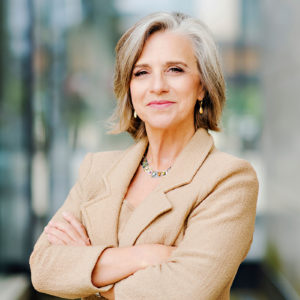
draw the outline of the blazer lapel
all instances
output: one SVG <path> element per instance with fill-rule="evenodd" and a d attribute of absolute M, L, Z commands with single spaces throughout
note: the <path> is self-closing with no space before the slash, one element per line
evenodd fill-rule
<path fill-rule="evenodd" d="M 206 129 L 201 128 L 196 131 L 194 135 L 179 155 L 167 176 L 164 177 L 160 185 L 160 189 L 166 192 L 191 182 L 195 174 L 201 166 L 204 161 L 208 155 L 214 147 L 214 142 L 212 137 Z"/>
<path fill-rule="evenodd" d="M 131 147 L 114 163 L 112 167 L 102 174 L 103 170 L 99 170 L 99 173 L 94 176 L 101 179 L 93 183 L 97 188 L 94 199 L 85 202 L 81 205 L 81 209 L 92 244 L 112 244 L 116 246 L 118 245 L 117 235 L 118 231 L 118 223 L 121 205 L 130 182 L 135 173 L 144 153 L 148 143 L 147 139 L 143 139 Z"/>
<path fill-rule="evenodd" d="M 163 178 L 161 182 L 154 191 L 149 194 L 143 201 L 133 212 L 124 229 L 120 242 L 120 246 L 127 246 L 134 245 L 137 239 L 144 229 L 155 219 L 160 215 L 169 211 L 173 208 L 172 204 L 167 196 L 167 192 L 181 186 L 190 183 L 193 177 L 202 164 L 205 159 L 214 146 L 213 139 L 206 129 L 198 129 L 192 138 L 177 158 L 168 175 Z"/>
<path fill-rule="evenodd" d="M 144 229 L 155 219 L 160 215 L 171 210 L 173 207 L 171 203 L 165 194 L 165 193 L 160 190 L 156 189 L 148 195 L 138 206 L 133 212 L 126 224 L 119 242 L 119 244 L 121 247 L 134 245 L 137 239 Z"/>

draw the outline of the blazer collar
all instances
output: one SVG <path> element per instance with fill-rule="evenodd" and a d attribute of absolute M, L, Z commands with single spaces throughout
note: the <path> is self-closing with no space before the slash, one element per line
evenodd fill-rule
<path fill-rule="evenodd" d="M 189 183 L 213 147 L 214 145 L 213 139 L 206 129 L 199 128 L 177 158 L 167 176 L 163 177 L 158 189 L 167 192 L 182 185 Z M 148 142 L 147 138 L 144 138 L 136 144 L 129 148 L 120 159 L 104 176 L 108 188 L 112 191 L 118 191 L 122 193 L 126 192 L 129 184 L 137 169 L 146 149 Z"/>
<path fill-rule="evenodd" d="M 82 212 L 91 242 L 95 245 L 108 244 L 118 246 L 118 226 L 120 211 L 123 199 L 126 193 L 131 180 L 134 175 L 148 144 L 146 137 L 132 146 L 122 154 L 120 156 L 112 166 L 104 172 L 101 170 L 97 170 L 94 177 L 93 186 L 95 189 L 88 201 L 83 202 L 81 205 Z M 133 235 L 138 235 L 138 232 L 133 232 Z"/>
<path fill-rule="evenodd" d="M 179 155 L 167 176 L 164 177 L 159 188 L 166 192 L 183 185 L 189 183 L 193 178 L 195 174 L 200 167 L 207 156 L 211 150 L 214 146 L 213 138 L 206 129 L 201 128 L 196 131 L 194 135 Z"/>
<path fill-rule="evenodd" d="M 112 167 L 104 174 L 104 178 L 107 188 L 112 192 L 118 192 L 122 194 L 125 194 L 130 183 L 137 169 L 146 149 L 148 142 L 147 138 L 143 138 L 142 140 L 130 147 Z"/>

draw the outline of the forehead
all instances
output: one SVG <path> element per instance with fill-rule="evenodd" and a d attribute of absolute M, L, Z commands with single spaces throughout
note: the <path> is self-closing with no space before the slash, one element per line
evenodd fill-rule
<path fill-rule="evenodd" d="M 197 61 L 194 52 L 193 46 L 191 40 L 182 34 L 168 31 L 162 32 L 156 32 L 151 35 L 147 40 L 145 44 L 141 54 L 137 62 L 139 64 L 147 64 L 162 63 L 166 61 L 182 61 L 189 65 L 190 67 L 194 66 L 195 68 L 197 65 Z"/>

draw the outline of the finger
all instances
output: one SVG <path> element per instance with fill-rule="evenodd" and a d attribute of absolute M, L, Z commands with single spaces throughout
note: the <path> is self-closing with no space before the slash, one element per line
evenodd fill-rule
<path fill-rule="evenodd" d="M 85 228 L 83 224 L 72 214 L 68 212 L 63 212 L 62 214 L 65 219 L 75 228 L 77 232 L 81 237 L 83 240 L 84 241 L 90 245 L 90 240 L 87 233 Z"/>
<path fill-rule="evenodd" d="M 60 230 L 59 229 L 49 225 L 45 227 L 45 232 L 54 236 L 58 239 L 62 241 L 65 245 L 72 245 L 74 242 L 66 233 Z"/>
<path fill-rule="evenodd" d="M 64 245 L 66 244 L 55 236 L 49 233 L 46 234 L 48 240 L 51 244 L 58 245 Z"/>
<path fill-rule="evenodd" d="M 86 246 L 84 242 L 80 239 L 78 241 L 74 241 L 71 237 L 64 232 L 59 229 L 49 225 L 45 227 L 45 231 L 47 234 L 51 234 L 64 243 L 64 245 L 81 246 Z"/>
<path fill-rule="evenodd" d="M 75 229 L 69 223 L 63 222 L 58 222 L 50 221 L 48 226 L 51 228 L 52 227 L 64 232 L 65 234 L 69 236 L 69 238 L 76 242 L 80 242 L 82 240 L 80 236 Z"/>
<path fill-rule="evenodd" d="M 84 240 L 88 240 L 89 239 L 85 228 L 83 224 L 71 213 L 67 212 L 63 212 L 62 214 L 65 219 L 75 228 L 77 232 Z"/>
<path fill-rule="evenodd" d="M 67 231 L 67 227 L 69 229 L 67 232 L 77 244 L 78 245 L 83 245 L 88 246 L 91 244 L 87 235 L 83 237 L 82 237 L 76 229 L 75 226 L 77 225 L 73 223 L 71 224 L 68 220 L 67 223 L 63 223 L 57 222 L 56 223 L 62 231 L 63 230 Z M 77 226 L 81 226 L 81 224 L 84 227 L 77 219 L 74 220 L 78 223 Z"/>

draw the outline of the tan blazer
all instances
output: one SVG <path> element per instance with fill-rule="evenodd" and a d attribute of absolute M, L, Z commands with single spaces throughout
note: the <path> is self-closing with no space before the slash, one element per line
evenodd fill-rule
<path fill-rule="evenodd" d="M 117 238 L 118 228 L 118 219 L 122 202 L 128 186 L 140 162 L 147 145 L 147 139 L 142 140 L 125 151 L 88 154 L 81 165 L 79 178 L 62 207 L 53 218 L 62 220 L 61 213 L 64 209 L 75 214 L 86 226 L 92 245 L 88 247 L 58 246 L 49 244 L 44 233 L 40 237 L 30 258 L 33 285 L 39 291 L 65 298 L 77 298 L 98 299 L 94 294 L 107 290 L 114 286 L 115 300 L 198 300 L 229 299 L 231 285 L 238 268 L 248 252 L 253 237 L 258 189 L 258 181 L 255 171 L 248 162 L 217 150 L 214 145 L 212 136 L 204 129 L 199 129 L 181 152 L 168 175 L 163 178 L 161 183 L 133 212 L 125 227 L 119 242 Z M 173 252 L 168 262 L 151 266 L 139 271 L 113 285 L 97 288 L 91 283 L 91 272 L 101 252 L 108 247 L 123 247 L 146 243 L 156 243 L 179 246 Z"/>

